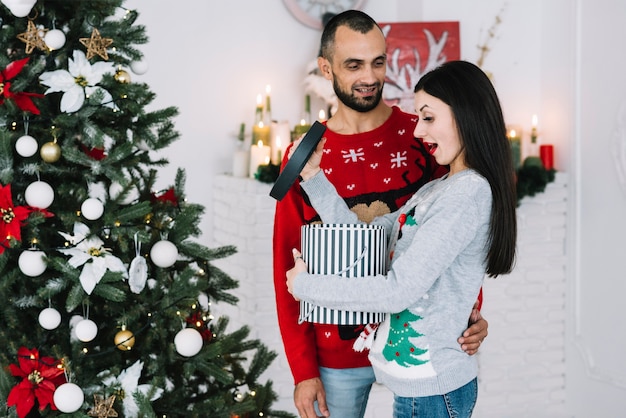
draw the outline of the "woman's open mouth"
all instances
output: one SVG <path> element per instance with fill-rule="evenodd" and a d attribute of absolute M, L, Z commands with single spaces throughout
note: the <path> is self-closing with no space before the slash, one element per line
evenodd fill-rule
<path fill-rule="evenodd" d="M 434 153 L 438 147 L 438 145 L 434 143 L 425 142 L 426 147 L 427 145 L 428 150 L 431 155 L 434 154 Z"/>

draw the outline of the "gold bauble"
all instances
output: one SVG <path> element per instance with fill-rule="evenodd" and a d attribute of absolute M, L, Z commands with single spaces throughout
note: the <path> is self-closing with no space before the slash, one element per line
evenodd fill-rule
<path fill-rule="evenodd" d="M 117 333 L 114 338 L 114 341 L 117 348 L 123 351 L 128 351 L 134 346 L 135 340 L 134 336 L 132 332 L 123 327 L 122 330 Z"/>
<path fill-rule="evenodd" d="M 130 74 L 124 70 L 119 69 L 121 70 L 117 70 L 114 76 L 114 79 L 120 83 L 125 84 L 127 84 L 131 82 Z"/>
<path fill-rule="evenodd" d="M 53 163 L 59 160 L 61 156 L 61 149 L 59 145 L 55 142 L 48 142 L 43 144 L 40 150 L 40 156 L 44 161 L 49 163 Z"/>

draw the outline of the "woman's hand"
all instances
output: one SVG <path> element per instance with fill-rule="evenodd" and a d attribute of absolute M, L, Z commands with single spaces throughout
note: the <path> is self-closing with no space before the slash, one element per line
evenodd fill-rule
<path fill-rule="evenodd" d="M 292 269 L 288 270 L 286 274 L 287 278 L 287 286 L 289 293 L 293 294 L 293 282 L 298 274 L 302 272 L 307 272 L 307 266 L 302 257 L 301 253 L 298 250 L 294 249 L 292 251 L 294 259 L 294 266 Z M 299 300 L 299 299 L 294 296 L 294 299 Z"/>
<path fill-rule="evenodd" d="M 327 138 L 323 137 L 318 144 L 316 148 L 311 155 L 309 159 L 301 171 L 300 175 L 304 181 L 308 180 L 320 171 L 320 165 L 323 154 L 323 149 L 326 139 Z M 294 142 L 289 151 L 288 157 L 291 158 L 296 149 L 300 144 L 302 140 L 302 137 Z"/>

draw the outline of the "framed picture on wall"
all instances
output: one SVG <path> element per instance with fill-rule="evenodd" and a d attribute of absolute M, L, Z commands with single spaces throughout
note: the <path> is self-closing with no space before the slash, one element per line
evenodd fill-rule
<path fill-rule="evenodd" d="M 410 113 L 414 113 L 413 89 L 420 77 L 430 70 L 447 61 L 460 59 L 460 34 L 458 21 L 444 21 L 442 22 L 413 22 L 379 23 L 387 40 L 387 73 L 383 98 L 388 105 L 395 105 Z"/>

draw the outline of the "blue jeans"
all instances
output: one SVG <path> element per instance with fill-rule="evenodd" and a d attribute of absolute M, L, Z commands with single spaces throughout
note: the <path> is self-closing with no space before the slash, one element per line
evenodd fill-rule
<path fill-rule="evenodd" d="M 332 418 L 363 418 L 372 384 L 375 382 L 375 376 L 372 368 L 368 367 L 341 369 L 335 369 L 320 367 L 320 377 L 324 386 L 327 404 Z M 316 412 L 321 416 L 316 403 Z"/>
<path fill-rule="evenodd" d="M 475 378 L 467 384 L 458 389 L 443 395 L 439 395 L 424 397 L 404 397 L 394 396 L 394 409 L 393 418 L 470 418 L 477 399 L 477 379 Z"/>

